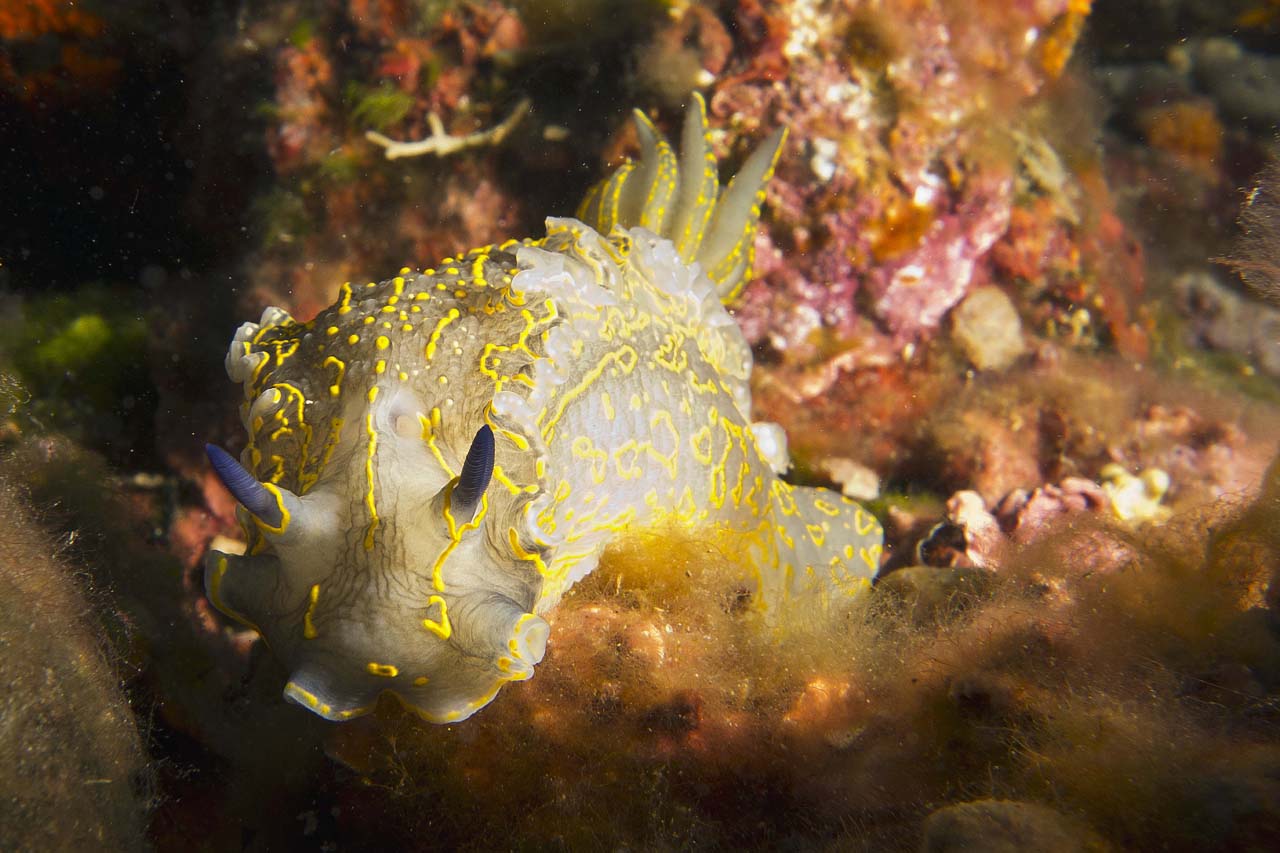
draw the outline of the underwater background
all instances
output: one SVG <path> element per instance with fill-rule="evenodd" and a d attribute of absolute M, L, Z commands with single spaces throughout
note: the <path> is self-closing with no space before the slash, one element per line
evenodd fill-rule
<path fill-rule="evenodd" d="M 1280 2 L 1260 0 L 0 0 L 0 684 L 0 848 L 7 850 L 1276 850 L 1280 834 Z M 726 179 L 774 128 L 789 128 L 756 235 L 754 276 L 730 308 L 753 350 L 753 416 L 786 428 L 796 483 L 827 486 L 862 502 L 885 525 L 885 557 L 869 593 L 780 641 L 741 607 L 740 556 L 688 534 L 620 541 L 550 615 L 552 635 L 538 672 L 459 725 L 426 725 L 387 696 L 372 715 L 331 724 L 280 696 L 287 673 L 255 635 L 226 619 L 204 598 L 204 553 L 244 548 L 235 502 L 207 464 L 204 442 L 241 450 L 240 393 L 223 364 L 235 328 L 273 305 L 309 321 L 351 280 L 380 280 L 484 244 L 542 234 L 545 216 L 571 216 L 587 188 L 640 148 L 630 111 L 637 107 L 673 140 L 693 91 L 706 98 L 712 143 Z"/>

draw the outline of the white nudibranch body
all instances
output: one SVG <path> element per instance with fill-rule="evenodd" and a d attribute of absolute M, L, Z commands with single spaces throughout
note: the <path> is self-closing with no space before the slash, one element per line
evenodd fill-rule
<path fill-rule="evenodd" d="M 758 210 L 783 134 L 770 136 L 721 192 L 700 98 L 695 97 L 685 124 L 681 159 L 641 114 L 636 115 L 644 154 L 589 192 L 576 219 L 548 219 L 546 236 L 477 249 L 424 271 L 361 286 L 344 285 L 338 302 L 304 325 L 275 308 L 238 330 L 227 357 L 227 374 L 245 387 L 243 418 L 250 440 L 239 461 L 211 449 L 215 469 L 241 503 L 249 550 L 243 557 L 211 552 L 205 574 L 208 597 L 220 611 L 260 632 L 291 672 L 284 695 L 332 721 L 365 714 L 388 689 L 426 720 L 443 723 L 466 718 L 491 700 L 505 682 L 528 679 L 547 648 L 549 628 L 543 617 L 573 584 L 594 569 L 605 546 L 620 536 L 678 524 L 728 543 L 754 571 L 755 603 L 768 613 L 824 605 L 834 596 L 862 591 L 877 569 L 882 537 L 879 524 L 857 504 L 833 492 L 789 485 L 778 477 L 789 463 L 780 427 L 750 421 L 750 350 L 722 303 L 735 295 L 749 273 Z"/>

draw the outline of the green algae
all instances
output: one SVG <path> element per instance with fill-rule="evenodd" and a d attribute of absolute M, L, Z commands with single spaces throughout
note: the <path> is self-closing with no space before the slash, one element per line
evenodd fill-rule
<path fill-rule="evenodd" d="M 316 27 L 316 23 L 313 19 L 307 18 L 303 18 L 296 23 L 290 31 L 288 35 L 288 40 L 291 45 L 298 49 L 305 49 L 315 36 Z"/>
<path fill-rule="evenodd" d="M 362 177 L 365 164 L 362 159 L 344 148 L 331 153 L 321 161 L 318 167 L 319 176 L 336 184 L 350 183 Z"/>
<path fill-rule="evenodd" d="M 310 233 L 314 228 L 303 197 L 298 193 L 282 187 L 278 187 L 257 198 L 253 204 L 254 219 L 259 223 L 258 229 L 263 249 L 282 244 L 288 244 Z"/>
<path fill-rule="evenodd" d="M 414 97 L 391 84 L 386 83 L 374 88 L 367 88 L 351 82 L 347 87 L 345 94 L 347 102 L 352 105 L 350 114 L 353 122 L 361 128 L 383 131 L 403 120 L 413 108 L 415 101 Z"/>
<path fill-rule="evenodd" d="M 90 284 L 73 293 L 38 296 L 10 305 L 0 326 L 0 374 L 5 374 L 3 405 L 23 428 L 44 432 L 58 431 L 99 446 L 138 433 L 129 426 L 140 418 L 150 421 L 145 403 L 154 396 L 148 376 L 147 321 L 140 309 L 104 284 Z"/>

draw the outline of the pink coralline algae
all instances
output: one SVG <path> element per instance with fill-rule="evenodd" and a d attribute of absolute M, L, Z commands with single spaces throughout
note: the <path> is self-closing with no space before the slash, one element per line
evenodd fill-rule
<path fill-rule="evenodd" d="M 975 188 L 951 202 L 952 210 L 938 216 L 917 247 L 901 257 L 868 271 L 866 282 L 874 300 L 874 312 L 896 338 L 913 339 L 935 329 L 946 313 L 964 296 L 973 280 L 976 264 L 987 253 L 1008 227 L 1012 195 L 1012 180 L 1010 176 L 980 174 L 974 182 Z"/>
<path fill-rule="evenodd" d="M 750 342 L 769 344 L 789 367 L 827 363 L 825 384 L 810 374 L 805 393 L 819 394 L 843 371 L 883 365 L 901 356 L 903 345 L 930 340 L 951 308 L 994 271 L 985 259 L 1008 230 L 1013 212 L 1024 202 L 1017 189 L 1020 147 L 1002 139 L 1024 123 L 1032 100 L 1061 72 L 1091 4 L 1079 1 L 965 5 L 944 0 L 890 5 L 847 0 L 830 12 L 799 1 L 772 15 L 753 2 L 738 3 L 739 30 L 750 34 L 745 69 L 728 68 L 711 99 L 712 112 L 732 131 L 754 133 L 761 128 L 785 123 L 793 133 L 770 190 L 771 226 L 758 243 L 758 281 L 743 294 L 737 313 Z"/>
<path fill-rule="evenodd" d="M 273 164 L 280 173 L 286 174 L 302 166 L 319 160 L 333 148 L 337 138 L 330 127 L 333 117 L 328 103 L 336 86 L 333 69 L 318 40 L 312 39 L 300 47 L 290 46 L 283 48 L 277 58 L 276 81 L 276 103 L 280 117 L 268 134 L 268 148 Z"/>
<path fill-rule="evenodd" d="M 1091 480 L 1070 476 L 1057 485 L 1049 484 L 1029 492 L 1019 489 L 1011 492 L 995 507 L 995 514 L 1003 526 L 1017 542 L 1027 542 L 1038 538 L 1054 522 L 1068 515 L 1085 512 L 1102 513 L 1109 505 L 1109 499 L 1100 486 Z"/>
<path fill-rule="evenodd" d="M 1032 490 L 1015 489 L 990 510 L 976 492 L 966 490 L 955 493 L 947 502 L 943 520 L 928 531 L 914 550 L 922 564 L 950 568 L 978 568 L 1000 573 L 1004 563 L 1021 548 L 1042 541 L 1058 551 L 1055 562 L 1078 571 L 1113 572 L 1134 558 L 1134 550 L 1126 547 L 1118 529 L 1105 526 L 1111 502 L 1103 488 L 1087 478 L 1068 477 L 1059 484 L 1047 484 Z"/>

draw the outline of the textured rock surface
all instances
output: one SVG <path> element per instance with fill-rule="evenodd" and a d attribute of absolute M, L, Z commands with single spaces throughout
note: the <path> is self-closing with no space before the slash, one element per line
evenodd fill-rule
<path fill-rule="evenodd" d="M 1191 331 L 1203 345 L 1244 357 L 1262 371 L 1272 376 L 1280 377 L 1280 310 L 1247 297 L 1221 283 L 1209 272 L 1197 271 L 1183 274 L 1176 279 L 1173 285 L 1180 309 L 1188 316 Z"/>
<path fill-rule="evenodd" d="M 0 847 L 9 850 L 142 850 L 144 808 L 134 792 L 145 764 L 134 720 L 119 687 L 117 677 L 104 658 L 90 605 L 77 591 L 68 568 L 51 558 L 52 544 L 30 521 L 6 482 L 0 480 L 0 517 L 5 521 L 0 537 L 0 682 L 6 686 L 0 699 Z"/>
<path fill-rule="evenodd" d="M 1024 351 L 1021 322 L 1012 301 L 999 288 L 985 287 L 971 292 L 952 314 L 952 337 L 972 365 L 979 370 L 1001 370 L 1011 365 Z"/>
<path fill-rule="evenodd" d="M 1084 827 L 1053 809 L 1038 804 L 996 800 L 979 800 L 946 807 L 935 812 L 925 821 L 921 853 L 1023 853 L 1030 850 L 1039 853 L 1079 853 L 1109 849 L 1098 837 Z"/>

